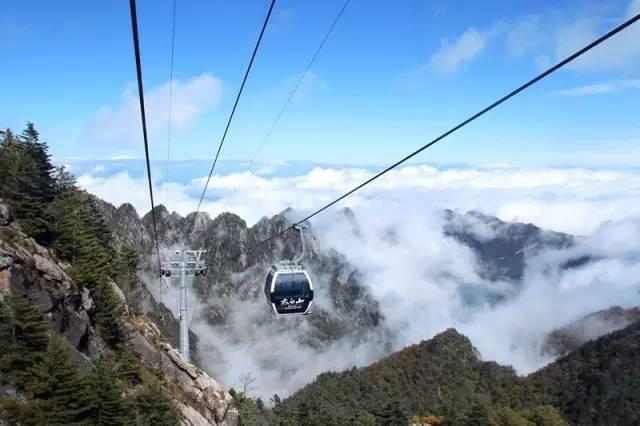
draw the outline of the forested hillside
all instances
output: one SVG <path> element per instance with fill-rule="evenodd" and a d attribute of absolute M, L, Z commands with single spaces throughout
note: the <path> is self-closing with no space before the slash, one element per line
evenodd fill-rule
<path fill-rule="evenodd" d="M 186 396 L 183 384 L 176 383 L 162 371 L 167 365 L 149 362 L 149 353 L 139 352 L 142 344 L 162 363 L 166 355 L 157 349 L 163 337 L 156 335 L 157 345 L 144 340 L 151 322 L 129 311 L 123 290 L 135 284 L 140 255 L 131 246 L 115 244 L 91 196 L 77 187 L 73 177 L 63 167 L 53 168 L 45 145 L 33 125 L 29 123 L 23 133 L 17 136 L 9 130 L 2 131 L 0 146 L 0 418 L 8 424 L 33 425 L 67 424 L 126 425 L 179 424 L 190 401 L 177 395 Z M 202 373 L 188 371 L 195 377 Z"/>
<path fill-rule="evenodd" d="M 116 208 L 78 188 L 72 175 L 62 167 L 54 168 L 35 128 L 30 123 L 20 136 L 3 130 L 0 145 L 0 425 L 88 424 L 107 425 L 237 424 L 252 425 L 405 425 L 410 423 L 438 425 L 631 425 L 640 424 L 640 326 L 637 309 L 612 308 L 588 316 L 548 335 L 546 348 L 566 356 L 527 377 L 519 377 L 512 368 L 483 360 L 468 338 L 451 328 L 422 343 L 404 348 L 367 367 L 324 373 L 286 399 L 274 395 L 270 402 L 248 397 L 250 381 L 248 377 L 244 388 L 226 393 L 215 381 L 193 365 L 183 362 L 169 343 L 175 339 L 176 324 L 171 312 L 156 299 L 138 276 L 153 271 L 144 258 L 150 246 L 149 215 L 140 218 L 130 204 Z M 310 236 L 309 267 L 324 283 L 317 290 L 327 298 L 310 319 L 287 323 L 269 321 L 268 310 L 262 310 L 259 287 L 262 271 L 273 258 L 288 257 L 298 250 L 296 238 L 284 238 L 249 254 L 246 247 L 288 225 L 287 211 L 248 227 L 242 219 L 228 212 L 212 219 L 205 215 L 182 217 L 159 206 L 157 212 L 161 242 L 167 245 L 185 241 L 209 249 L 206 260 L 218 273 L 194 285 L 203 302 L 199 317 L 210 327 L 228 332 L 241 350 L 235 356 L 255 356 L 259 365 L 268 365 L 279 381 L 291 381 L 302 368 L 324 371 L 328 368 L 309 364 L 331 360 L 332 348 L 341 343 L 351 352 L 367 341 L 375 359 L 390 351 L 391 337 L 378 304 L 363 284 L 361 275 L 339 252 L 319 250 L 319 240 Z M 501 279 L 516 289 L 524 272 L 526 255 L 545 247 L 559 249 L 575 244 L 571 236 L 546 232 L 532 226 L 506 223 L 473 212 L 461 216 L 446 211 L 445 234 L 469 246 L 482 260 L 479 273 L 489 279 Z M 247 323 L 259 324 L 268 336 L 295 335 L 295 342 L 307 356 L 295 359 L 289 345 L 278 351 L 271 345 L 256 351 L 259 334 L 247 332 Z M 217 359 L 214 343 L 204 341 L 207 360 Z M 234 301 L 245 309 L 236 310 L 215 301 Z M 491 230 L 492 239 L 477 233 L 479 228 Z M 500 298 L 489 297 L 491 303 L 502 303 Z M 625 326 L 623 330 L 592 339 Z M 606 327 L 591 327 L 593 320 Z"/>
<path fill-rule="evenodd" d="M 309 424 L 319 425 L 326 424 L 376 424 L 405 425 L 411 417 L 416 421 L 429 418 L 431 424 L 462 425 L 561 425 L 565 424 L 554 407 L 540 405 L 532 395 L 523 395 L 519 390 L 521 380 L 510 367 L 504 367 L 492 362 L 479 361 L 477 352 L 468 339 L 452 328 L 429 340 L 406 348 L 370 366 L 341 373 L 325 373 L 286 400 L 276 404 L 273 414 L 273 423 L 282 425 Z"/>
<path fill-rule="evenodd" d="M 552 404 L 560 409 L 566 419 L 577 425 L 640 425 L 640 321 L 636 321 L 627 327 L 586 343 L 566 356 L 529 376 L 527 380 L 535 387 L 546 403 Z"/>
<path fill-rule="evenodd" d="M 409 418 L 440 425 L 595 425 L 636 425 L 640 423 L 640 322 L 636 322 L 623 329 L 587 343 L 576 351 L 527 377 L 518 377 L 512 369 L 492 362 L 482 362 L 467 338 L 452 330 L 448 330 L 427 341 L 404 349 L 370 366 L 341 373 L 325 373 L 286 400 L 276 402 L 271 419 L 274 424 L 288 425 L 301 424 L 406 424 Z"/>

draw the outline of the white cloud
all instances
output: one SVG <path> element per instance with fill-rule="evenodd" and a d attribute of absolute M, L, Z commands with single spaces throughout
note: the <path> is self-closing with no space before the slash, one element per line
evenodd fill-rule
<path fill-rule="evenodd" d="M 131 84 L 123 93 L 121 104 L 116 107 L 108 106 L 101 109 L 93 120 L 87 124 L 81 133 L 80 140 L 89 144 L 104 144 L 110 146 L 126 146 L 140 143 L 142 136 L 139 102 L 136 89 Z M 186 81 L 174 80 L 173 87 L 171 121 L 177 130 L 187 130 L 194 120 L 204 112 L 215 107 L 220 103 L 222 96 L 222 82 L 216 77 L 207 72 Z M 169 114 L 169 92 L 170 84 L 167 82 L 161 85 L 148 89 L 145 95 L 145 106 L 147 117 L 147 126 L 150 138 L 154 140 L 160 135 L 166 134 Z"/>
<path fill-rule="evenodd" d="M 562 60 L 598 38 L 615 26 L 640 12 L 640 0 L 631 0 L 623 12 L 610 7 L 591 7 L 588 13 L 581 8 L 576 15 L 575 10 L 564 10 L 553 8 L 538 14 L 521 16 L 506 22 L 498 21 L 491 26 L 492 30 L 485 32 L 480 32 L 472 28 L 468 30 L 454 43 L 444 42 L 440 50 L 432 57 L 431 64 L 433 68 L 442 73 L 450 73 L 469 63 L 479 55 L 492 40 L 504 39 L 507 52 L 513 57 L 520 58 L 530 55 L 537 68 L 543 69 Z M 636 65 L 640 59 L 640 24 L 636 23 L 567 65 L 567 68 L 579 71 L 620 70 Z"/>
<path fill-rule="evenodd" d="M 506 43 L 508 52 L 515 57 L 521 57 L 533 50 L 539 48 L 544 37 L 541 31 L 542 19 L 540 15 L 529 15 L 518 19 L 510 25 L 506 34 Z"/>
<path fill-rule="evenodd" d="M 378 301 L 392 333 L 400 338 L 397 347 L 417 342 L 449 327 L 454 327 L 469 337 L 484 358 L 513 366 L 521 373 L 528 373 L 551 361 L 539 351 L 546 333 L 584 315 L 616 304 L 627 307 L 640 303 L 639 264 L 624 259 L 638 257 L 638 248 L 631 242 L 640 237 L 640 216 L 636 213 L 636 219 L 606 224 L 597 228 L 596 232 L 572 249 L 556 251 L 548 250 L 528 260 L 521 289 L 514 294 L 513 286 L 497 282 L 485 282 L 477 276 L 474 267 L 477 262 L 470 250 L 443 235 L 438 211 L 420 206 L 408 199 L 402 209 L 379 200 L 366 207 L 354 209 L 362 232 L 358 238 L 335 222 L 329 222 L 322 236 L 323 243 L 346 254 L 350 262 L 365 274 L 364 281 Z M 471 288 L 477 292 L 492 291 L 509 296 L 507 301 L 493 306 L 487 303 L 474 305 L 466 304 L 461 293 L 462 287 Z M 603 256 L 603 260 L 567 270 L 557 267 L 568 260 L 585 254 Z M 395 229 L 396 244 L 390 244 L 381 237 L 383 229 Z"/>
<path fill-rule="evenodd" d="M 487 36 L 472 27 L 467 30 L 455 41 L 443 40 L 439 49 L 432 56 L 429 62 L 431 67 L 437 72 L 441 74 L 449 74 L 467 65 L 475 59 L 486 46 Z"/>
<path fill-rule="evenodd" d="M 622 80 L 615 80 L 592 84 L 574 88 L 561 90 L 555 92 L 555 94 L 572 96 L 579 95 L 584 95 L 601 94 L 619 92 L 632 89 L 640 89 L 640 79 L 624 79 Z"/>
<path fill-rule="evenodd" d="M 331 210 L 313 219 L 314 232 L 319 235 L 322 249 L 333 248 L 345 254 L 363 275 L 361 280 L 378 302 L 394 341 L 394 349 L 425 339 L 451 326 L 467 335 L 485 358 L 514 366 L 521 373 L 530 372 L 551 360 L 539 352 L 545 333 L 590 312 L 616 304 L 627 306 L 640 303 L 638 252 L 636 241 L 640 238 L 640 171 L 565 169 L 518 169 L 505 166 L 440 170 L 426 165 L 411 165 L 394 171 L 341 204 L 352 206 L 361 231 L 354 235 L 348 222 L 336 220 Z M 214 328 L 195 320 L 193 329 L 200 337 L 199 348 L 207 368 L 227 386 L 238 386 L 238 377 L 251 371 L 258 379 L 255 395 L 268 397 L 275 393 L 285 396 L 326 370 L 340 370 L 373 362 L 385 354 L 379 335 L 364 336 L 361 344 L 343 339 L 318 352 L 301 343 L 309 325 L 301 318 L 293 329 L 280 321 L 271 321 L 262 300 L 249 297 L 265 277 L 259 267 L 232 276 L 240 296 L 233 299 L 231 316 L 225 327 Z M 506 220 L 519 220 L 552 229 L 586 235 L 574 249 L 546 251 L 528 260 L 521 289 L 504 282 L 488 282 L 477 275 L 478 260 L 469 248 L 442 234 L 442 208 L 478 209 Z M 371 176 L 371 172 L 357 168 L 317 168 L 303 175 L 287 177 L 237 173 L 212 177 L 208 197 L 202 209 L 214 216 L 224 209 L 236 212 L 251 224 L 264 215 L 271 215 L 293 205 L 298 216 L 318 207 Z M 109 177 L 86 175 L 79 178 L 80 185 L 113 203 L 130 202 L 142 213 L 148 210 L 146 181 L 122 173 Z M 171 183 L 155 188 L 159 199 L 168 194 L 168 208 L 185 214 L 194 209 L 204 181 L 197 179 L 187 184 Z M 313 272 L 318 306 L 331 310 L 328 278 Z M 460 224 L 483 240 L 492 237 L 498 230 L 472 219 Z M 588 253 L 602 260 L 577 268 L 562 271 L 556 266 Z M 488 292 L 508 296 L 507 301 L 493 306 L 481 298 Z M 464 292 L 480 295 L 479 303 L 469 304 Z M 387 237 L 393 229 L 393 243 Z"/>
<path fill-rule="evenodd" d="M 516 56 L 521 56 L 531 52 L 537 57 L 535 61 L 539 68 L 547 68 L 551 62 L 557 63 L 593 41 L 620 23 L 640 12 L 640 2 L 633 0 L 628 3 L 624 14 L 611 8 L 592 8 L 592 13 L 568 17 L 568 13 L 560 14 L 555 9 L 543 14 L 525 17 L 512 23 L 507 34 L 507 45 L 509 52 Z M 637 63 L 640 58 L 640 26 L 637 22 L 567 65 L 567 68 L 580 71 L 617 70 L 627 68 Z"/>
<path fill-rule="evenodd" d="M 346 200 L 342 205 L 356 206 L 367 205 L 377 199 L 383 199 L 402 207 L 402 202 L 408 201 L 412 205 L 420 203 L 431 208 L 459 208 L 465 210 L 478 209 L 506 220 L 530 222 L 549 229 L 583 235 L 592 234 L 603 222 L 640 213 L 640 172 L 619 170 L 594 170 L 574 168 L 506 168 L 502 165 L 492 168 L 462 168 L 441 170 L 425 165 L 403 167 L 391 172 Z M 360 168 L 322 168 L 318 167 L 303 175 L 286 177 L 259 175 L 247 172 L 213 176 L 202 209 L 214 216 L 223 211 L 233 211 L 252 224 L 265 215 L 272 215 L 290 206 L 302 213 L 319 207 L 371 177 L 374 173 Z M 113 203 L 131 202 L 142 214 L 148 210 L 148 197 L 145 179 L 132 179 L 126 172 L 111 176 L 84 175 L 78 180 L 82 186 Z M 157 201 L 184 215 L 194 210 L 204 183 L 204 177 L 185 184 L 169 182 L 155 188 Z"/>
<path fill-rule="evenodd" d="M 100 163 L 93 168 L 91 173 L 94 174 L 104 173 L 106 171 L 106 167 Z"/>

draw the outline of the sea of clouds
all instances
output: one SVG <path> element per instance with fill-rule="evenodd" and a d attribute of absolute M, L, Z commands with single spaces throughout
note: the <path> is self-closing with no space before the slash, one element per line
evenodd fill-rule
<path fill-rule="evenodd" d="M 514 366 L 521 375 L 531 372 L 553 360 L 540 351 L 546 333 L 586 314 L 615 305 L 640 306 L 640 170 L 598 170 L 575 168 L 513 168 L 509 166 L 441 168 L 428 165 L 411 165 L 397 169 L 335 207 L 352 207 L 361 232 L 354 233 L 350 222 L 339 219 L 330 211 L 313 219 L 313 227 L 324 249 L 337 249 L 364 275 L 362 281 L 380 304 L 386 326 L 393 334 L 393 350 L 418 342 L 452 326 L 469 337 L 483 358 Z M 345 369 L 355 365 L 365 365 L 385 355 L 377 335 L 359 345 L 349 341 L 337 341 L 332 347 L 316 352 L 298 341 L 306 331 L 304 319 L 294 331 L 283 329 L 282 324 L 266 319 L 263 301 L 237 300 L 230 320 L 224 328 L 214 329 L 196 319 L 194 329 L 202 339 L 207 366 L 225 385 L 239 387 L 239 376 L 251 373 L 257 378 L 251 390 L 256 396 L 287 395 L 324 371 Z M 202 210 L 214 216 L 223 211 L 234 211 L 250 224 L 292 206 L 301 217 L 372 176 L 373 170 L 363 167 L 313 167 L 301 174 L 278 175 L 276 165 L 267 173 L 233 172 L 213 176 Z M 478 274 L 478 261 L 469 248 L 443 234 L 443 208 L 465 211 L 478 210 L 506 221 L 529 222 L 543 228 L 579 236 L 576 246 L 564 250 L 547 249 L 528 259 L 522 284 L 516 288 L 509 283 L 484 281 Z M 102 171 L 82 174 L 78 182 L 89 191 L 117 205 L 125 201 L 133 204 L 141 213 L 148 210 L 146 182 L 123 171 L 112 174 Z M 183 215 L 193 210 L 205 179 L 196 178 L 182 182 L 156 182 L 157 199 Z M 480 298 L 469 304 L 468 289 L 479 294 L 488 291 L 507 296 L 507 301 L 496 305 Z M 317 277 L 317 304 L 331 310 L 323 277 Z M 567 261 L 585 255 L 594 260 L 572 269 L 561 268 Z M 261 271 L 248 271 L 249 277 L 236 277 L 239 285 L 262 280 Z M 477 222 L 473 231 L 481 238 L 490 239 L 494 230 Z"/>

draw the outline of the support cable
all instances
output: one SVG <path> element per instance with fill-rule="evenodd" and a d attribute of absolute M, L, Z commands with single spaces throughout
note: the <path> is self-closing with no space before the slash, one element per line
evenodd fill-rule
<path fill-rule="evenodd" d="M 249 63 L 246 70 L 240 87 L 221 139 L 203 190 L 198 203 L 188 235 L 194 227 L 199 211 L 210 181 L 228 132 L 231 123 L 234 117 L 236 109 L 253 64 L 273 10 L 276 0 L 271 0 L 270 6 L 267 13 Z"/>
<path fill-rule="evenodd" d="M 219 157 L 220 153 L 228 132 L 230 125 L 232 121 L 246 82 L 253 65 L 256 56 L 264 34 L 271 16 L 276 0 L 272 0 L 263 24 L 257 41 L 253 51 L 235 100 L 221 139 L 211 168 L 202 193 L 197 206 L 190 229 L 187 233 L 187 237 L 194 228 L 200 208 L 208 187 L 211 178 Z M 196 304 L 189 324 L 189 328 L 196 317 L 198 308 L 199 306 L 200 298 L 196 296 Z"/>
<path fill-rule="evenodd" d="M 253 167 L 258 156 L 279 122 L 288 106 L 299 89 L 302 83 L 309 72 L 320 52 L 323 48 L 351 0 L 346 0 L 333 21 L 311 58 L 283 105 L 276 116 L 273 122 L 258 146 L 244 173 L 250 172 Z M 238 190 L 237 186 L 226 199 L 232 199 Z"/>
<path fill-rule="evenodd" d="M 276 233 L 250 247 L 249 252 L 256 247 L 268 242 L 319 214 L 387 173 L 445 138 L 513 97 L 558 70 L 633 24 L 640 20 L 640 14 L 637 14 L 594 41 L 574 53 L 558 63 L 512 91 L 455 126 L 408 155 L 396 162 L 354 188 L 312 213 L 279 232 Z"/>
<path fill-rule="evenodd" d="M 172 109 L 173 87 L 174 60 L 175 40 L 176 14 L 176 0 L 173 0 L 171 40 L 170 68 L 169 83 L 168 115 L 167 134 L 167 156 L 165 172 L 165 202 L 168 202 L 168 190 L 167 185 L 169 181 L 171 143 L 172 133 Z"/>
<path fill-rule="evenodd" d="M 139 99 L 144 143 L 148 183 L 150 199 L 155 245 L 157 253 L 158 266 L 161 270 L 161 264 L 159 248 L 153 191 L 151 173 L 150 158 L 147 131 L 142 74 L 139 43 L 139 39 L 136 8 L 136 0 L 130 0 L 130 10 L 132 27 L 134 50 L 135 57 Z"/>
<path fill-rule="evenodd" d="M 168 204 L 168 189 L 170 166 L 170 152 L 172 132 L 172 108 L 173 86 L 174 59 L 175 41 L 176 13 L 176 6 L 177 0 L 173 0 L 172 16 L 171 37 L 170 71 L 169 78 L 168 120 L 167 127 L 167 156 L 165 172 L 165 203 Z M 161 283 L 160 289 L 161 301 L 164 305 L 164 294 L 165 292 L 164 287 Z"/>

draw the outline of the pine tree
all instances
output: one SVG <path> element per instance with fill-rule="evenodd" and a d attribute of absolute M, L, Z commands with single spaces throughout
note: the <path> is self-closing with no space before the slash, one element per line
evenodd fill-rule
<path fill-rule="evenodd" d="M 133 348 L 126 346 L 119 352 L 114 368 L 114 371 L 118 379 L 127 385 L 137 385 L 142 383 L 141 375 L 142 371 L 141 361 L 138 355 Z"/>
<path fill-rule="evenodd" d="M 116 349 L 126 342 L 127 336 L 123 323 L 124 310 L 121 301 L 114 292 L 110 282 L 114 275 L 113 260 L 115 253 L 112 247 L 110 232 L 99 215 L 95 203 L 87 193 L 77 190 L 73 181 L 61 168 L 56 174 L 56 197 L 52 204 L 53 220 L 58 236 L 54 244 L 56 251 L 60 257 L 71 262 L 71 275 L 75 283 L 90 290 L 97 306 L 96 317 L 99 332 L 103 338 L 111 347 Z"/>
<path fill-rule="evenodd" d="M 136 393 L 133 401 L 135 413 L 136 421 L 138 425 L 152 426 L 159 425 L 175 425 L 179 424 L 180 418 L 180 414 L 176 406 L 159 385 L 155 384 L 149 384 Z"/>
<path fill-rule="evenodd" d="M 9 202 L 14 198 L 17 193 L 17 182 L 20 160 L 19 141 L 10 129 L 0 131 L 0 197 Z"/>
<path fill-rule="evenodd" d="M 122 398 L 123 390 L 116 384 L 116 377 L 114 373 L 114 363 L 104 356 L 97 364 L 95 370 L 86 378 L 90 388 L 89 411 L 88 415 L 93 425 L 100 426 L 113 426 L 125 424 L 128 418 L 126 401 Z"/>
<path fill-rule="evenodd" d="M 118 249 L 116 263 L 116 281 L 121 289 L 123 290 L 128 301 L 133 302 L 131 295 L 131 292 L 137 288 L 138 281 L 137 276 L 137 270 L 140 260 L 139 255 L 134 247 L 128 244 L 123 244 Z"/>
<path fill-rule="evenodd" d="M 41 361 L 47 349 L 49 325 L 27 297 L 10 292 L 4 296 L 4 301 L 0 302 L 0 338 L 3 343 L 0 352 L 0 370 L 15 387 L 22 388 L 29 379 L 29 370 L 37 363 Z"/>
<path fill-rule="evenodd" d="M 30 372 L 34 378 L 29 385 L 27 390 L 32 399 L 32 404 L 37 408 L 37 412 L 44 424 L 53 425 L 77 425 L 90 424 L 87 418 L 88 414 L 88 390 L 86 381 L 80 376 L 76 362 L 67 341 L 60 337 L 51 337 L 48 349 L 42 361 L 33 367 Z"/>
<path fill-rule="evenodd" d="M 123 317 L 124 311 L 120 300 L 108 283 L 103 281 L 95 288 L 94 297 L 98 307 L 97 314 L 97 318 L 98 330 L 103 340 L 114 349 L 120 349 L 127 341 L 128 336 L 123 323 Z"/>
<path fill-rule="evenodd" d="M 47 144 L 39 141 L 39 136 L 32 124 L 28 122 L 27 127 L 21 136 L 17 138 L 9 129 L 3 132 L 0 144 L 0 196 L 8 202 L 26 233 L 33 237 L 40 243 L 49 244 L 54 238 L 51 228 L 50 218 L 47 210 L 48 204 L 52 201 L 54 193 L 54 181 L 52 175 L 53 167 L 50 161 Z"/>
<path fill-rule="evenodd" d="M 54 170 L 48 151 L 48 147 L 46 143 L 39 140 L 39 133 L 31 122 L 28 122 L 20 137 L 30 157 L 34 163 L 38 185 L 38 195 L 42 198 L 44 202 L 49 203 L 53 198 L 55 191 L 54 185 L 55 181 L 53 174 Z"/>

